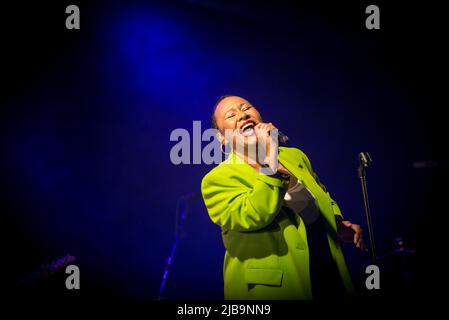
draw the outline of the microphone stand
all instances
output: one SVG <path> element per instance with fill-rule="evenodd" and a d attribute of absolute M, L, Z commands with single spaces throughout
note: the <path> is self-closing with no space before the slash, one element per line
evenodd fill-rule
<path fill-rule="evenodd" d="M 163 296 L 165 289 L 168 276 L 171 267 L 174 261 L 177 247 L 183 228 L 183 224 L 190 209 L 190 201 L 199 195 L 191 193 L 183 196 L 179 198 L 177 202 L 176 213 L 175 236 L 170 253 L 165 266 L 159 291 L 159 295 L 157 300 L 161 300 Z M 184 202 L 184 206 L 180 205 Z"/>
<path fill-rule="evenodd" d="M 362 192 L 363 196 L 366 218 L 368 229 L 369 240 L 371 249 L 371 255 L 372 263 L 376 265 L 377 257 L 375 245 L 373 229 L 370 209 L 369 204 L 367 187 L 366 182 L 366 169 L 372 164 L 372 160 L 368 152 L 361 152 L 359 155 L 360 164 L 358 168 L 358 175 L 361 181 Z"/>

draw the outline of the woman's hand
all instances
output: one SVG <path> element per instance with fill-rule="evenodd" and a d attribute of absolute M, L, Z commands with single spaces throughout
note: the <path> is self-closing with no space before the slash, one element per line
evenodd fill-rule
<path fill-rule="evenodd" d="M 255 127 L 257 138 L 258 149 L 262 147 L 262 150 L 258 151 L 258 158 L 259 162 L 263 164 L 267 164 L 275 173 L 278 167 L 277 151 L 278 144 L 276 140 L 275 142 L 274 136 L 269 132 L 272 130 L 277 128 L 271 123 L 258 123 Z M 259 152 L 264 152 L 260 158 L 259 156 Z"/>
<path fill-rule="evenodd" d="M 353 242 L 358 249 L 362 250 L 367 251 L 367 250 L 363 242 L 362 235 L 362 230 L 360 226 L 361 225 L 350 223 L 352 222 L 345 220 L 343 220 L 338 223 L 337 228 L 337 232 L 339 236 L 343 241 L 348 242 Z"/>

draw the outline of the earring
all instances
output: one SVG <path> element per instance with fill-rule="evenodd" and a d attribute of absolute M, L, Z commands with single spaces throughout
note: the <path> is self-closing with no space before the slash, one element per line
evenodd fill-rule
<path fill-rule="evenodd" d="M 222 153 L 225 155 L 227 155 L 231 153 L 231 152 L 226 153 L 225 151 L 226 151 L 227 144 L 221 144 L 220 148 Z M 225 149 L 223 151 L 223 147 L 224 145 Z"/>

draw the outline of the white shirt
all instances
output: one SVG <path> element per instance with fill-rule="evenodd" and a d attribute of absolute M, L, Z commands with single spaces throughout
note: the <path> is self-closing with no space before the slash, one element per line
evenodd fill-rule
<path fill-rule="evenodd" d="M 284 199 L 289 207 L 296 213 L 300 215 L 305 224 L 307 225 L 311 224 L 317 220 L 320 214 L 319 208 L 317 204 L 315 196 L 298 180 L 295 186 L 294 186 L 287 191 L 284 197 Z"/>

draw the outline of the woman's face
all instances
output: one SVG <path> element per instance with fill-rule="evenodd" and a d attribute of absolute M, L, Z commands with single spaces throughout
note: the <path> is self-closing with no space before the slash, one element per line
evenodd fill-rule
<path fill-rule="evenodd" d="M 256 143 L 257 139 L 256 133 L 254 129 L 255 125 L 262 122 L 262 118 L 256 108 L 248 101 L 238 96 L 232 96 L 225 98 L 218 104 L 214 114 L 217 125 L 221 135 L 220 142 L 225 143 L 227 142 L 226 135 L 229 129 L 233 134 L 233 139 L 234 143 L 241 140 L 246 145 Z"/>

